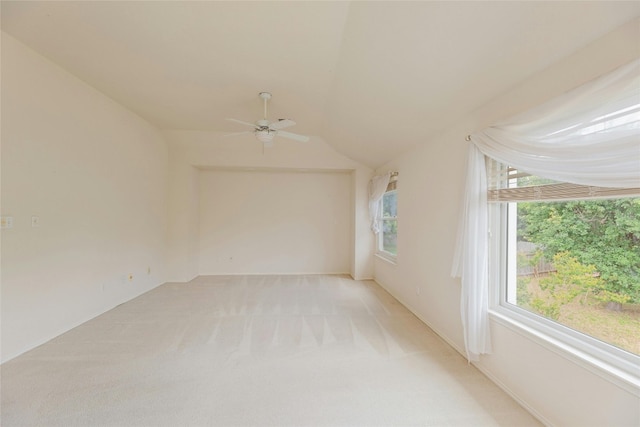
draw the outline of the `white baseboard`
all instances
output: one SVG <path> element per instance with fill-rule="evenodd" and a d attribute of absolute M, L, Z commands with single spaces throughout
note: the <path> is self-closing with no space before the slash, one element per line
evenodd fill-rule
<path fill-rule="evenodd" d="M 435 327 L 431 323 L 425 319 L 407 302 L 397 296 L 389 287 L 382 283 L 378 279 L 374 278 L 372 280 L 384 289 L 396 299 L 404 306 L 413 314 L 432 330 L 442 339 L 449 345 L 466 358 L 466 353 L 463 348 L 461 348 L 448 337 Z"/>
<path fill-rule="evenodd" d="M 498 386 L 498 387 L 512 398 L 525 409 L 533 416 L 539 421 L 546 426 L 551 427 L 554 425 L 541 414 L 536 410 L 529 405 L 501 381 L 494 376 L 491 372 L 480 365 L 472 362 L 472 365 Z"/>
<path fill-rule="evenodd" d="M 323 275 L 342 275 L 351 276 L 350 272 L 289 272 L 254 272 L 246 273 L 230 272 L 202 273 L 195 276 L 190 280 L 192 280 L 197 277 L 214 276 L 300 276 Z"/>
<path fill-rule="evenodd" d="M 495 377 L 492 373 L 481 365 L 471 361 L 472 366 L 477 369 L 488 378 L 502 390 L 519 404 L 533 416 L 546 426 L 551 427 L 553 424 L 537 411 L 528 404 L 501 381 Z M 466 351 L 460 347 L 447 336 L 425 319 L 408 303 L 397 296 L 390 288 L 379 281 L 375 278 L 371 279 L 395 298 L 420 320 L 439 336 L 444 341 L 453 348 L 465 358 L 466 358 Z"/>

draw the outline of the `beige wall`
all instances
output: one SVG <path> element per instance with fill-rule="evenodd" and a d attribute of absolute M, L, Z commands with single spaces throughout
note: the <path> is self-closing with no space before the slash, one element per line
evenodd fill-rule
<path fill-rule="evenodd" d="M 2 162 L 1 215 L 14 217 L 14 228 L 2 230 L 1 290 L 2 360 L 7 360 L 56 336 L 99 314 L 152 288 L 165 281 L 167 146 L 160 133 L 146 122 L 7 35 L 2 33 Z M 31 216 L 39 216 L 40 227 L 31 227 Z"/>
<path fill-rule="evenodd" d="M 393 168 L 399 171 L 398 203 L 399 227 L 397 265 L 375 258 L 374 278 L 462 353 L 464 346 L 460 316 L 460 282 L 450 277 L 460 207 L 462 199 L 467 148 L 466 135 L 500 120 L 540 104 L 640 56 L 640 21 L 635 20 L 526 81 L 420 147 L 389 163 L 383 169 Z M 494 316 L 491 321 L 493 354 L 482 358 L 477 366 L 547 424 L 561 426 L 640 425 L 640 392 L 637 387 L 620 380 L 594 365 L 579 360 L 556 346 L 547 343 L 524 331 L 511 328 Z"/>
<path fill-rule="evenodd" d="M 351 179 L 348 173 L 320 173 L 274 170 L 255 171 L 237 170 L 203 170 L 200 174 L 199 270 L 201 275 L 227 274 L 298 274 L 335 273 L 348 274 L 350 270 L 351 202 Z"/>
<path fill-rule="evenodd" d="M 229 258 L 212 263 L 211 259 L 220 247 L 210 248 L 217 245 L 211 239 L 211 223 L 201 215 L 214 209 L 212 200 L 204 199 L 200 196 L 212 190 L 211 169 L 237 171 L 248 180 L 250 176 L 248 169 L 276 173 L 283 184 L 301 194 L 305 188 L 296 188 L 295 180 L 311 178 L 307 183 L 310 193 L 323 180 L 334 179 L 340 175 L 348 182 L 350 195 L 347 208 L 340 200 L 340 210 L 348 209 L 348 223 L 339 225 L 340 229 L 348 230 L 348 250 L 344 257 L 345 267 L 335 259 L 326 264 L 327 260 L 318 259 L 303 267 L 300 261 L 280 262 L 276 271 L 292 273 L 300 271 L 311 272 L 315 268 L 322 268 L 316 272 L 347 272 L 357 279 L 372 278 L 372 264 L 373 236 L 367 225 L 368 211 L 367 184 L 372 172 L 369 168 L 339 154 L 320 138 L 314 136 L 307 144 L 278 138 L 272 147 L 264 150 L 251 134 L 224 138 L 219 132 L 187 131 L 165 131 L 164 135 L 169 143 L 170 156 L 169 219 L 169 280 L 179 282 L 187 281 L 198 275 L 224 271 L 240 273 L 255 273 L 273 271 L 276 266 L 255 268 L 243 271 L 229 262 Z M 266 234 L 256 233 L 254 245 L 261 248 L 267 248 L 271 243 Z M 280 200 L 265 200 L 263 208 L 269 212 L 276 211 Z M 227 227 L 238 232 L 243 226 L 232 220 Z M 343 253 L 343 241 L 334 238 L 337 252 Z M 241 191 L 249 192 L 251 187 L 247 184 Z M 342 188 L 337 194 L 343 200 Z M 318 223 L 325 231 L 328 226 Z M 202 248 L 207 252 L 200 256 Z M 250 268 L 248 261 L 243 266 Z M 256 261 L 256 254 L 250 257 Z M 303 197 L 310 203 L 308 196 Z"/>

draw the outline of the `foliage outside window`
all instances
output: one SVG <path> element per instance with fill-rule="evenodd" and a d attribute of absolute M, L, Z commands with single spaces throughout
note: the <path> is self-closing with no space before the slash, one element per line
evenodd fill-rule
<path fill-rule="evenodd" d="M 452 275 L 461 278 L 461 317 L 468 361 L 478 361 L 481 356 L 492 352 L 490 325 L 498 323 L 554 352 L 623 386 L 637 389 L 640 384 L 638 373 L 640 355 L 606 343 L 552 320 L 564 316 L 561 303 L 558 311 L 548 299 L 560 295 L 574 303 L 579 296 L 568 285 L 577 285 L 584 290 L 581 301 L 586 307 L 594 297 L 611 299 L 611 285 L 601 285 L 606 266 L 584 264 L 586 260 L 557 252 L 560 259 L 545 259 L 543 264 L 552 264 L 553 268 L 546 274 L 555 274 L 555 283 L 537 283 L 547 295 L 531 292 L 518 301 L 518 266 L 518 248 L 521 252 L 521 268 L 527 267 L 534 276 L 542 271 L 538 262 L 549 249 L 535 237 L 521 233 L 518 247 L 518 210 L 524 218 L 524 203 L 560 203 L 601 199 L 617 200 L 640 197 L 640 178 L 638 142 L 640 127 L 640 73 L 639 58 L 534 108 L 475 132 L 466 138 L 472 142 L 468 151 L 467 174 Z M 525 177 L 525 172 L 558 181 L 525 188 L 512 188 L 511 183 Z M 598 309 L 635 311 L 630 302 L 599 302 Z M 574 259 L 587 268 L 576 274 L 562 278 L 561 268 L 576 269 Z M 558 222 L 558 212 L 552 212 L 547 221 Z M 605 251 L 618 249 L 604 242 Z M 574 227 L 584 233 L 586 227 Z M 533 298 L 537 301 L 525 308 Z M 525 227 L 521 219 L 520 230 Z"/>
<path fill-rule="evenodd" d="M 634 354 L 640 354 L 640 250 L 640 198 L 623 196 L 604 199 L 577 196 L 580 185 L 569 191 L 560 185 L 511 170 L 508 186 L 519 189 L 533 188 L 531 200 L 503 203 L 507 218 L 503 223 L 506 229 L 507 275 L 503 294 L 504 302 Z M 558 195 L 552 196 L 554 188 L 563 188 Z"/>
<path fill-rule="evenodd" d="M 380 200 L 381 205 L 379 221 L 381 230 L 378 234 L 378 253 L 394 260 L 397 255 L 397 191 L 393 182 Z"/>

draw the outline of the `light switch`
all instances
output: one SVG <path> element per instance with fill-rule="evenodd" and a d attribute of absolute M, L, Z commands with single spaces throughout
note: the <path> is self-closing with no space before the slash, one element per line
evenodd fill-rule
<path fill-rule="evenodd" d="M 13 227 L 13 217 L 9 216 L 1 216 L 0 219 L 0 228 L 4 229 L 8 229 Z"/>

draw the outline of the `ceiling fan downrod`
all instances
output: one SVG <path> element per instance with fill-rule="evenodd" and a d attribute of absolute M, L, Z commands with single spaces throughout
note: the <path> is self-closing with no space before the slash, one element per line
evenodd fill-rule
<path fill-rule="evenodd" d="M 268 100 L 270 100 L 272 96 L 271 93 L 267 92 L 260 92 L 259 95 L 264 101 L 264 114 L 263 118 L 266 122 L 267 118 L 267 104 Z"/>

